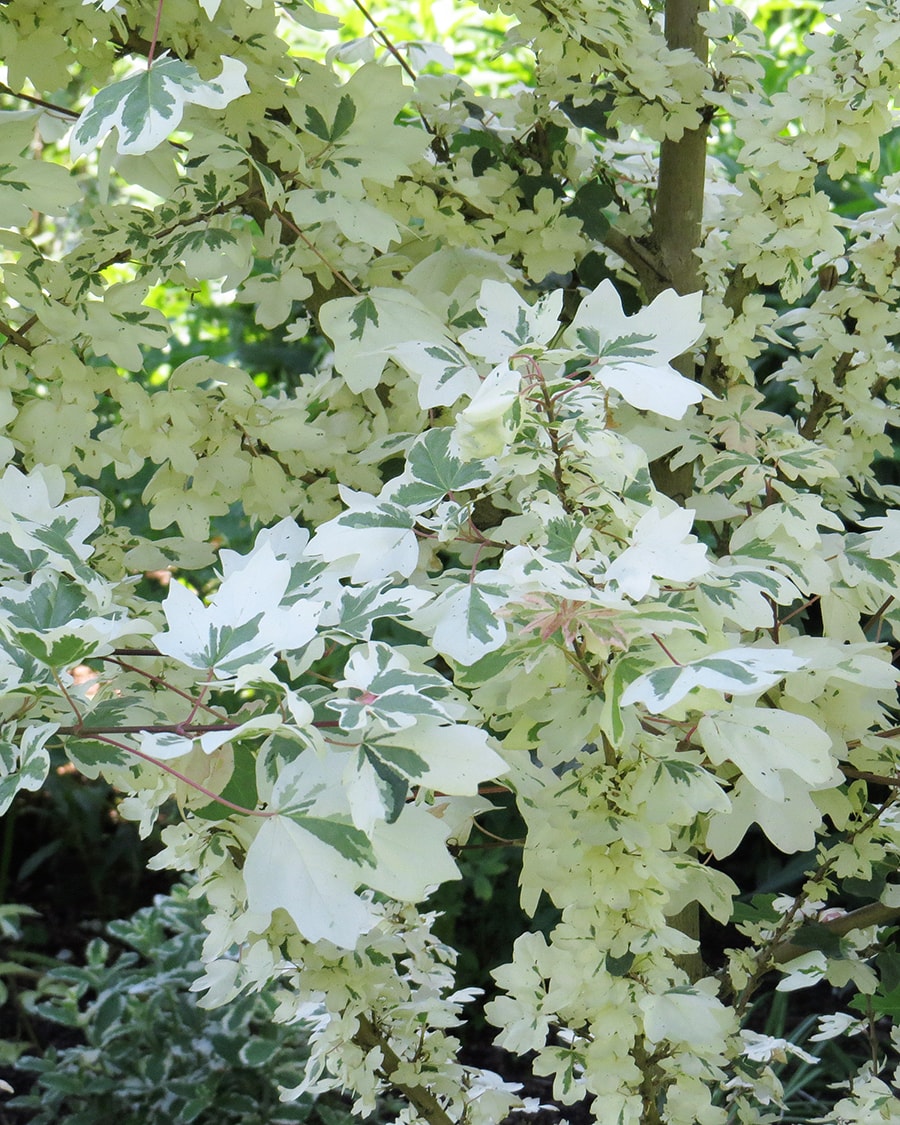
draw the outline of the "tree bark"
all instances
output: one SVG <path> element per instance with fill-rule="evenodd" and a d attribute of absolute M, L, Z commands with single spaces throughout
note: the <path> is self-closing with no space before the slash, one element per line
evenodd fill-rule
<path fill-rule="evenodd" d="M 685 131 L 680 139 L 663 141 L 661 146 L 658 187 L 652 227 L 653 238 L 668 284 L 684 295 L 700 288 L 698 262 L 695 252 L 700 243 L 703 210 L 708 123 L 705 119 L 697 129 Z M 705 66 L 708 56 L 708 41 L 698 17 L 709 5 L 703 0 L 665 0 L 665 36 L 669 49 L 688 48 Z M 648 293 L 651 300 L 657 293 Z M 667 285 L 660 284 L 657 292 Z"/>

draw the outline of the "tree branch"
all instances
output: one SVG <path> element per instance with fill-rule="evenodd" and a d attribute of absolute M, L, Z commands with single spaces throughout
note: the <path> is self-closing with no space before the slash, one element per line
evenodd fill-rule
<path fill-rule="evenodd" d="M 8 324 L 4 321 L 0 320 L 0 333 L 4 336 L 12 343 L 20 347 L 30 354 L 34 348 L 21 332 Z"/>
<path fill-rule="evenodd" d="M 394 1073 L 400 1068 L 402 1061 L 386 1040 L 367 1017 L 360 1015 L 359 1020 L 359 1029 L 352 1041 L 366 1052 L 377 1049 L 382 1053 L 382 1063 L 379 1069 L 384 1078 L 391 1081 Z M 422 1118 L 432 1125 L 453 1125 L 452 1120 L 437 1098 L 427 1088 L 420 1086 L 411 1086 L 398 1082 L 393 1082 L 394 1086 L 406 1097 Z"/>
<path fill-rule="evenodd" d="M 45 100 L 35 96 L 16 91 L 0 81 L 0 94 L 4 94 L 16 99 L 45 109 L 52 112 L 74 119 L 80 116 L 78 111 Z"/>
<path fill-rule="evenodd" d="M 826 922 L 808 924 L 833 936 L 843 936 L 855 930 L 878 925 L 886 925 L 900 918 L 900 907 L 889 907 L 879 902 L 874 902 Z M 814 949 L 815 945 L 792 941 L 785 941 L 775 945 L 771 951 L 771 959 L 776 964 L 784 964 Z"/>

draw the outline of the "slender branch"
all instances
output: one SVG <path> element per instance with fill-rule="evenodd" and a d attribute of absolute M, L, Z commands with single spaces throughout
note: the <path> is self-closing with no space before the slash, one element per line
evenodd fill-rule
<path fill-rule="evenodd" d="M 799 428 L 799 432 L 802 437 L 812 440 L 816 435 L 820 422 L 826 413 L 835 403 L 834 398 L 826 391 L 816 388 L 813 395 L 809 412 Z M 833 374 L 835 385 L 839 387 L 843 385 L 855 354 L 853 350 L 841 354 L 836 361 Z"/>
<path fill-rule="evenodd" d="M 362 295 L 360 290 L 348 280 L 344 274 L 328 260 L 294 222 L 290 219 L 277 207 L 273 207 L 272 212 L 286 228 L 292 231 L 323 263 L 337 280 L 347 287 L 353 294 L 358 296 Z"/>
<path fill-rule="evenodd" d="M 154 26 L 151 40 L 147 54 L 147 68 L 149 72 L 152 65 L 158 41 L 161 18 L 164 0 L 158 0 Z"/>
<path fill-rule="evenodd" d="M 77 704 L 63 683 L 55 668 L 51 670 L 53 677 L 62 694 L 75 716 L 79 726 L 82 722 L 83 716 Z"/>
<path fill-rule="evenodd" d="M 676 658 L 656 633 L 651 633 L 651 637 L 655 641 L 665 654 L 675 666 L 681 667 L 682 663 Z"/>
<path fill-rule="evenodd" d="M 529 361 L 530 373 L 538 386 L 542 405 L 547 418 L 547 432 L 554 460 L 553 471 L 554 480 L 557 496 L 565 511 L 570 514 L 574 511 L 573 503 L 567 492 L 563 475 L 562 448 L 559 442 L 557 431 L 557 421 L 554 402 L 548 389 L 540 367 L 535 362 Z"/>
<path fill-rule="evenodd" d="M 161 733 L 173 733 L 187 736 L 229 731 L 238 729 L 242 724 L 234 722 L 230 723 L 205 724 L 197 723 L 111 725 L 107 726 L 92 726 L 80 723 L 59 727 L 57 733 L 61 735 L 89 738 L 94 737 L 98 738 L 112 734 Z"/>
<path fill-rule="evenodd" d="M 795 918 L 805 903 L 811 898 L 813 884 L 822 882 L 834 866 L 835 858 L 829 857 L 822 862 L 817 870 L 812 873 L 807 881 L 805 892 L 797 897 L 778 925 L 768 943 L 757 950 L 754 958 L 755 964 L 744 987 L 736 998 L 733 1006 L 738 1015 L 742 1015 L 762 979 L 773 968 L 775 963 L 782 964 L 810 950 L 786 939 L 786 935 L 792 926 Z M 847 837 L 851 840 L 859 837 L 876 823 L 884 813 L 898 799 L 898 790 L 892 790 L 885 800 Z M 835 923 L 846 926 L 846 930 L 839 930 L 838 933 L 844 933 L 860 926 L 858 921 L 847 923 L 848 918 L 872 917 L 872 915 L 861 915 L 858 910 L 822 926 L 831 926 Z M 886 909 L 879 902 L 860 909 L 867 910 L 877 908 Z M 726 978 L 724 990 L 727 995 L 733 991 Z M 879 924 L 873 921 L 865 921 L 864 925 Z M 779 958 L 775 961 L 775 951 L 779 951 Z M 790 951 L 794 948 L 799 949 L 799 953 Z"/>
<path fill-rule="evenodd" d="M 147 679 L 147 680 L 171 691 L 193 704 L 196 702 L 195 696 L 186 691 L 171 684 L 162 677 L 117 658 L 116 653 L 123 652 L 138 655 L 160 656 L 159 652 L 155 650 L 146 650 L 135 649 L 131 650 L 114 650 L 113 655 L 99 658 L 116 665 L 124 670 L 130 671 Z M 198 705 L 202 710 L 216 717 L 222 723 L 228 722 L 227 717 L 219 710 L 202 702 Z"/>
<path fill-rule="evenodd" d="M 417 81 L 417 76 L 415 72 L 393 44 L 387 35 L 360 0 L 353 0 L 354 4 L 369 23 L 384 46 L 413 81 Z"/>
<path fill-rule="evenodd" d="M 4 83 L 0 82 L 0 93 L 59 114 L 75 119 L 80 116 L 79 112 L 52 102 L 47 101 L 38 97 L 15 91 Z"/>
<path fill-rule="evenodd" d="M 889 907 L 879 902 L 874 902 L 843 915 L 825 922 L 813 923 L 815 929 L 824 931 L 834 936 L 844 936 L 852 931 L 869 927 L 886 925 L 900 918 L 900 907 Z M 793 941 L 784 941 L 772 947 L 770 959 L 777 964 L 784 964 L 810 951 L 815 945 Z"/>
<path fill-rule="evenodd" d="M 253 810 L 237 804 L 216 793 L 162 761 L 131 746 L 102 734 L 97 740 L 117 748 L 146 762 L 159 768 L 183 783 L 206 796 L 212 801 L 241 814 L 261 818 L 270 818 L 278 815 L 278 810 Z"/>
<path fill-rule="evenodd" d="M 359 1019 L 359 1028 L 352 1041 L 362 1049 L 367 1052 L 377 1049 L 381 1052 L 382 1061 L 379 1069 L 382 1076 L 393 1084 L 409 1101 L 421 1117 L 431 1125 L 453 1125 L 452 1119 L 433 1093 L 423 1086 L 414 1086 L 395 1080 L 392 1076 L 401 1068 L 402 1060 L 391 1047 L 386 1037 L 377 1030 L 374 1024 L 368 1017 L 361 1015 Z"/>

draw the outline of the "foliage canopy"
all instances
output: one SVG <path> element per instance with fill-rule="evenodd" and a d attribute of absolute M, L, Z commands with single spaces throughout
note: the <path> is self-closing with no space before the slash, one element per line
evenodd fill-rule
<path fill-rule="evenodd" d="M 156 863 L 193 873 L 208 909 L 203 1002 L 214 1007 L 277 981 L 277 1020 L 314 1020 L 308 1074 L 285 1098 L 345 1086 L 364 1114 L 388 1085 L 408 1098 L 404 1121 L 496 1123 L 522 1099 L 495 1074 L 458 1062 L 454 1029 L 474 996 L 454 988 L 454 952 L 435 936 L 428 894 L 459 875 L 453 854 L 490 821 L 491 791 L 510 789 L 525 827 L 520 901 L 531 915 L 545 896 L 559 913 L 551 932 L 523 932 L 485 1010 L 503 1048 L 527 1054 L 564 1104 L 592 1096 L 596 1121 L 677 1125 L 769 1122 L 784 1093 L 775 1067 L 795 1046 L 750 1027 L 759 995 L 828 981 L 840 1010 L 823 1012 L 817 1039 L 868 1034 L 869 1056 L 820 1121 L 900 1119 L 894 1088 L 898 963 L 887 942 L 899 911 L 896 686 L 892 655 L 900 561 L 897 489 L 878 474 L 896 424 L 900 176 L 874 180 L 900 84 L 900 16 L 891 3 L 825 0 L 779 56 L 772 12 L 693 0 L 509 0 L 500 16 L 462 4 L 387 15 L 383 31 L 359 1 L 320 12 L 297 0 L 9 1 L 0 6 L 4 70 L 0 119 L 0 422 L 0 806 L 44 782 L 55 742 L 88 777 L 106 776 L 146 833 L 172 797 L 181 812 Z M 215 343 L 214 313 L 233 305 L 305 362 L 289 381 L 244 366 Z M 810 853 L 796 894 L 754 898 L 727 873 L 727 858 L 760 835 L 781 853 Z M 215 544 L 242 519 L 256 532 L 243 551 Z M 162 600 L 141 575 L 175 568 Z M 851 180 L 864 206 L 841 209 Z"/>

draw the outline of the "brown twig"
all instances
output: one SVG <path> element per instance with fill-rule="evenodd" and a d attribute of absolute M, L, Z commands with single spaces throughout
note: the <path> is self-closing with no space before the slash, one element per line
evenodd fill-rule
<path fill-rule="evenodd" d="M 352 1041 L 367 1053 L 377 1049 L 381 1055 L 380 1074 L 394 1085 L 408 1100 L 422 1118 L 431 1125 L 453 1125 L 452 1119 L 433 1093 L 424 1086 L 414 1086 L 397 1080 L 392 1077 L 401 1067 L 403 1061 L 390 1046 L 386 1036 L 382 1035 L 368 1017 L 359 1015 L 359 1028 Z"/>

